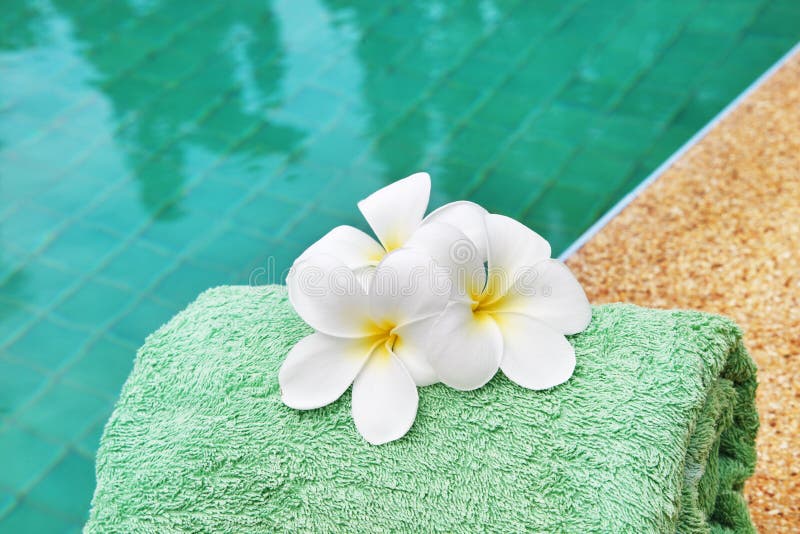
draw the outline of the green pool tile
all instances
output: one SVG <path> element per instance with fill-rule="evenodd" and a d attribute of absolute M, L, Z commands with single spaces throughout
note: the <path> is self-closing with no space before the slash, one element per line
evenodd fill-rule
<path fill-rule="evenodd" d="M 306 164 L 294 164 L 287 167 L 285 171 L 276 176 L 272 177 L 264 188 L 264 192 L 285 202 L 301 205 L 307 204 L 325 185 L 331 174 L 327 169 Z"/>
<path fill-rule="evenodd" d="M 597 128 L 594 138 L 588 141 L 590 143 L 599 140 L 618 148 L 617 150 L 632 154 L 640 154 L 646 151 L 662 133 L 662 126 L 646 117 L 637 117 L 618 115 L 613 115 L 603 118 Z"/>
<path fill-rule="evenodd" d="M 413 168 L 418 168 L 425 155 L 421 147 L 409 142 L 409 138 L 405 132 L 410 131 L 423 135 L 430 124 L 426 117 L 419 113 L 414 113 L 404 117 L 399 124 L 384 135 L 375 149 L 377 155 L 385 164 L 388 172 L 404 174 L 404 169 Z"/>
<path fill-rule="evenodd" d="M 143 241 L 135 241 L 107 263 L 98 273 L 98 278 L 114 285 L 126 287 L 132 290 L 139 290 L 143 287 L 147 287 L 158 275 L 171 264 L 174 259 L 170 254 Z"/>
<path fill-rule="evenodd" d="M 222 104 L 215 107 L 210 112 L 208 116 L 204 119 L 202 129 L 211 131 L 218 134 L 222 139 L 232 139 L 239 136 L 244 132 L 255 128 L 264 118 L 254 113 L 248 113 L 247 109 L 248 105 L 235 93 L 232 97 L 225 98 Z"/>
<path fill-rule="evenodd" d="M 214 100 L 198 104 L 193 98 L 188 98 L 185 92 L 177 88 L 169 88 L 152 101 L 146 110 L 147 114 L 153 117 L 169 117 L 169 122 L 162 120 L 163 131 L 157 137 L 153 135 L 152 142 L 149 138 L 146 142 L 153 145 L 153 148 L 162 148 L 170 145 L 196 122 L 203 119 L 205 115 L 209 113 L 212 108 L 219 104 Z"/>
<path fill-rule="evenodd" d="M 23 303 L 35 309 L 44 309 L 50 303 L 62 295 L 67 288 L 75 282 L 76 273 L 68 271 L 59 266 L 45 261 L 39 256 L 27 262 L 9 277 L 0 282 L 0 298 Z M 0 311 L 0 319 L 4 312 Z"/>
<path fill-rule="evenodd" d="M 250 228 L 256 228 L 262 233 L 269 235 L 277 232 L 291 219 L 296 216 L 303 206 L 299 204 L 290 203 L 264 193 L 260 193 L 252 197 L 233 213 L 233 218 L 238 224 Z M 351 194 L 344 198 L 353 198 Z"/>
<path fill-rule="evenodd" d="M 5 424 L 0 427 L 0 488 L 14 491 L 21 488 L 26 488 L 36 481 L 53 465 L 63 452 L 63 447 L 33 434 L 13 424 Z"/>
<path fill-rule="evenodd" d="M 140 195 L 135 182 L 122 187 L 118 187 L 104 196 L 103 201 L 91 207 L 84 217 L 84 220 L 92 224 L 92 226 L 102 228 L 113 234 L 122 235 L 129 235 L 146 221 L 149 217 L 149 213 L 139 200 Z"/>
<path fill-rule="evenodd" d="M 534 198 L 544 190 L 546 184 L 542 181 L 533 181 L 517 176 L 494 172 L 490 172 L 478 186 L 470 193 L 470 197 L 473 201 L 477 202 L 493 213 L 499 213 L 517 218 L 524 209 L 531 198 Z"/>
<path fill-rule="evenodd" d="M 294 222 L 291 231 L 291 237 L 298 243 L 312 243 L 324 235 L 330 229 L 343 224 L 352 224 L 352 219 L 344 219 L 338 215 L 327 213 L 321 210 L 317 210 L 314 214 L 308 214 Z"/>
<path fill-rule="evenodd" d="M 662 135 L 656 140 L 650 149 L 641 156 L 639 164 L 643 169 L 653 169 L 659 166 L 677 150 L 690 138 L 696 133 L 689 128 L 676 124 L 675 126 L 664 131 Z M 631 181 L 632 176 L 636 176 L 636 172 L 626 180 L 621 187 L 625 188 Z"/>
<path fill-rule="evenodd" d="M 465 163 L 472 162 L 484 162 L 489 160 L 498 151 L 498 147 L 493 143 L 486 143 L 485 130 L 479 125 L 471 125 L 461 130 L 449 144 L 449 156 Z"/>
<path fill-rule="evenodd" d="M 564 169 L 558 180 L 559 184 L 566 186 L 584 193 L 603 195 L 610 191 L 614 191 L 624 183 L 633 170 L 635 164 L 628 159 L 617 158 L 603 150 L 589 149 L 578 152 Z"/>
<path fill-rule="evenodd" d="M 691 129 L 691 125 L 697 124 L 713 116 L 724 108 L 727 102 L 718 95 L 711 92 L 699 91 L 685 101 L 674 118 L 674 125 L 682 130 Z"/>
<path fill-rule="evenodd" d="M 612 138 L 608 138 L 602 134 L 586 141 L 580 149 L 584 151 L 589 151 L 609 158 L 627 161 L 634 165 L 646 147 L 641 145 L 626 143 L 621 143 Z"/>
<path fill-rule="evenodd" d="M 55 309 L 53 314 L 70 323 L 87 328 L 95 327 L 104 323 L 121 312 L 136 296 L 129 290 L 94 280 L 91 280 L 68 295 Z"/>
<path fill-rule="evenodd" d="M 370 87 L 375 89 L 386 95 L 385 99 L 378 103 L 380 113 L 390 116 L 394 116 L 407 110 L 423 97 L 424 92 L 433 79 L 428 74 L 411 71 L 402 74 L 393 69 L 386 69 L 369 80 Z M 455 77 L 454 81 L 458 83 L 459 79 Z"/>
<path fill-rule="evenodd" d="M 130 171 L 125 154 L 120 152 L 115 145 L 112 135 L 104 135 L 94 142 L 79 156 L 60 168 L 57 179 L 59 184 L 78 184 L 77 189 L 105 194 L 108 189 L 113 187 L 129 175 Z M 90 127 L 94 127 L 99 121 L 93 121 Z"/>
<path fill-rule="evenodd" d="M 118 101 L 124 103 L 124 108 L 123 113 L 131 113 L 147 105 L 159 96 L 164 89 L 164 84 L 145 79 L 137 75 L 136 72 L 127 73 L 123 76 L 110 78 L 102 87 L 104 92 L 114 101 Z"/>
<path fill-rule="evenodd" d="M 796 37 L 797 31 L 796 27 L 798 18 L 800 18 L 800 4 L 791 0 L 786 1 L 770 2 L 760 14 L 750 29 L 751 33 L 785 37 L 791 39 Z"/>
<path fill-rule="evenodd" d="M 6 490 L 0 490 L 0 518 L 6 516 L 16 504 L 16 500 L 13 494 Z"/>
<path fill-rule="evenodd" d="M 575 151 L 576 147 L 555 141 L 547 132 L 543 132 L 537 127 L 516 141 L 505 154 L 500 156 L 497 165 L 512 174 L 517 173 L 524 175 L 529 173 L 540 179 L 553 177 L 569 162 Z M 510 159 L 519 164 L 514 166 L 508 164 Z"/>
<path fill-rule="evenodd" d="M 13 414 L 33 396 L 45 383 L 47 379 L 45 375 L 22 363 L 13 362 L 0 358 L 0 416 Z M 0 356 L 4 355 L 4 351 L 0 351 Z"/>
<path fill-rule="evenodd" d="M 619 87 L 615 84 L 599 81 L 588 80 L 580 76 L 571 81 L 561 94 L 557 97 L 559 102 L 568 105 L 597 110 L 607 109 L 613 98 L 619 91 Z"/>
<path fill-rule="evenodd" d="M 375 173 L 356 168 L 356 172 L 344 172 L 333 178 L 318 191 L 315 196 L 319 201 L 320 208 L 329 211 L 334 211 L 346 217 L 359 218 L 360 214 L 347 207 L 353 206 L 371 192 L 370 188 L 373 183 L 379 188 L 380 181 Z M 305 207 L 300 204 L 275 203 L 278 211 L 274 214 L 266 213 L 264 230 L 274 227 L 270 222 L 286 221 L 296 218 Z M 263 199 L 259 204 L 262 211 L 266 210 L 267 199 Z M 254 218 L 250 221 L 258 225 L 258 220 Z M 279 223 L 274 226 L 283 226 Z"/>
<path fill-rule="evenodd" d="M 41 193 L 37 195 L 36 202 L 47 207 L 63 218 L 66 215 L 74 213 L 80 210 L 102 194 L 104 189 L 103 184 L 99 184 L 93 180 L 79 176 L 78 179 L 81 186 L 76 187 L 75 182 L 64 180 L 59 177 L 52 186 L 46 187 Z"/>
<path fill-rule="evenodd" d="M 165 84 L 184 77 L 190 73 L 197 63 L 206 59 L 201 55 L 197 55 L 179 48 L 169 47 L 152 50 L 137 66 L 137 74 L 153 82 Z"/>
<path fill-rule="evenodd" d="M 237 279 L 244 283 L 252 285 L 261 285 L 277 283 L 285 283 L 286 274 L 294 261 L 303 250 L 302 246 L 295 244 L 281 242 L 277 242 L 269 245 L 265 250 L 266 256 L 262 261 L 257 260 L 252 264 L 244 267 L 238 274 Z"/>
<path fill-rule="evenodd" d="M 179 202 L 173 205 L 173 211 L 146 226 L 141 234 L 141 239 L 174 255 L 191 245 L 205 238 L 205 234 L 198 232 L 198 228 L 203 226 L 208 219 L 208 214 L 194 211 L 184 210 Z"/>
<path fill-rule="evenodd" d="M 182 199 L 181 204 L 188 210 L 215 214 L 219 214 L 220 210 L 230 206 L 235 206 L 241 203 L 247 197 L 247 190 L 232 187 L 222 179 L 213 176 L 201 180 L 193 185 L 189 193 Z"/>
<path fill-rule="evenodd" d="M 429 97 L 427 101 L 431 107 L 443 113 L 446 117 L 457 118 L 463 115 L 467 110 L 482 94 L 485 89 L 483 85 L 475 87 L 467 86 L 450 81 L 446 81 L 437 85 L 434 91 Z"/>
<path fill-rule="evenodd" d="M 74 452 L 69 452 L 30 492 L 26 498 L 30 500 L 31 504 L 46 510 L 51 510 L 72 522 L 84 521 L 88 516 L 88 509 L 84 505 L 90 501 L 95 485 L 94 466 L 92 461 Z"/>
<path fill-rule="evenodd" d="M 80 528 L 89 503 L 92 458 L 108 409 L 142 340 L 210 284 L 282 281 L 286 268 L 307 245 L 338 223 L 366 227 L 354 204 L 375 189 L 419 169 L 433 174 L 432 207 L 466 196 L 497 211 L 516 215 L 551 240 L 554 252 L 560 252 L 800 38 L 800 8 L 794 0 L 720 1 L 664 0 L 609 2 L 598 0 L 429 4 L 413 1 L 375 5 L 362 1 L 208 3 L 200 7 L 185 0 L 136 6 L 118 2 L 100 5 L 64 0 L 42 10 L 33 0 L 20 0 L 0 22 L 0 63 L 5 67 L 0 107 L 0 408 L 7 411 L 39 409 L 26 416 L 31 435 L 44 436 L 51 412 L 33 402 L 49 379 L 60 376 L 66 410 L 59 444 L 71 454 L 27 496 L 23 487 L 0 488 L 0 496 L 13 495 L 9 510 L 0 511 L 0 531 L 61 531 Z M 83 489 L 72 493 L 59 485 L 71 476 Z M 82 404 L 87 393 L 108 404 Z M 51 28 L 69 28 L 55 38 Z"/>
<path fill-rule="evenodd" d="M 98 81 L 110 80 L 123 74 L 129 74 L 132 66 L 142 61 L 151 50 L 152 45 L 145 39 L 129 34 L 116 35 L 109 43 L 102 43 L 98 46 L 93 46 L 86 51 L 86 56 L 93 64 L 97 65 Z"/>
<path fill-rule="evenodd" d="M 139 302 L 110 328 L 111 333 L 129 343 L 139 347 L 147 336 L 165 323 L 188 302 L 174 304 L 170 307 L 146 297 Z"/>
<path fill-rule="evenodd" d="M 15 419 L 22 428 L 35 429 L 37 433 L 57 443 L 68 443 L 80 436 L 100 415 L 108 412 L 110 405 L 109 400 L 81 388 L 60 381 L 42 393 L 38 397 L 16 414 Z"/>
<path fill-rule="evenodd" d="M 696 17 L 689 21 L 688 29 L 712 33 L 734 33 L 742 30 L 751 24 L 754 19 L 765 7 L 764 2 L 748 0 L 729 0 L 723 1 L 717 0 L 710 5 L 716 8 L 714 17 Z"/>
<path fill-rule="evenodd" d="M 574 76 L 574 66 L 551 71 L 543 70 L 529 60 L 516 68 L 503 83 L 503 90 L 510 90 L 519 95 L 530 99 L 534 103 L 545 103 L 557 97 Z"/>
<path fill-rule="evenodd" d="M 233 148 L 235 153 L 225 160 L 216 170 L 227 179 L 247 185 L 251 184 L 255 181 L 272 176 L 285 165 L 288 155 L 295 153 L 308 136 L 304 131 L 290 124 L 278 121 L 261 121 L 256 130 L 240 133 Z"/>
<path fill-rule="evenodd" d="M 259 237 L 255 232 L 261 229 L 257 227 L 247 232 L 231 229 L 224 231 L 199 248 L 193 255 L 194 260 L 199 263 L 206 264 L 230 271 L 253 257 L 253 252 L 264 248 L 267 242 L 263 237 Z"/>
<path fill-rule="evenodd" d="M 115 398 L 131 369 L 136 348 L 132 345 L 121 342 L 107 336 L 103 336 L 91 344 L 77 359 L 64 374 L 64 380 L 69 384 L 77 385 L 82 389 L 88 389 L 111 398 Z"/>
<path fill-rule="evenodd" d="M 684 29 L 665 51 L 657 63 L 646 72 L 640 83 L 649 87 L 665 90 L 686 91 L 687 87 L 694 87 L 705 73 L 704 67 L 715 64 L 733 47 L 738 39 L 738 35 L 734 33 L 722 34 L 706 33 Z M 696 50 L 704 50 L 703 54 L 697 54 Z"/>
<path fill-rule="evenodd" d="M 24 330 L 8 348 L 8 353 L 16 359 L 36 368 L 45 369 L 55 369 L 61 366 L 78 352 L 82 344 L 88 340 L 90 334 L 84 330 L 43 317 Z"/>
<path fill-rule="evenodd" d="M 582 109 L 569 107 L 556 104 L 548 108 L 536 118 L 534 124 L 537 131 L 545 133 L 549 140 L 569 145 L 580 144 L 590 133 L 590 126 L 600 120 L 599 114 Z"/>
<path fill-rule="evenodd" d="M 43 88 L 40 90 L 29 94 L 16 102 L 13 106 L 14 112 L 22 114 L 30 118 L 38 124 L 40 128 L 46 128 L 54 117 L 62 114 L 71 107 L 76 105 L 74 96 L 64 91 Z"/>
<path fill-rule="evenodd" d="M 455 160 L 450 160 L 443 163 L 440 167 L 436 169 L 437 182 L 432 191 L 432 197 L 439 199 L 438 205 L 442 205 L 452 198 L 464 198 L 467 190 L 473 183 L 477 181 L 479 175 L 478 170 L 470 166 L 466 163 Z"/>
<path fill-rule="evenodd" d="M 581 75 L 591 82 L 596 82 L 612 84 L 618 87 L 627 85 L 640 74 L 646 63 L 637 56 L 621 50 L 610 49 L 585 61 L 581 69 Z"/>
<path fill-rule="evenodd" d="M 469 120 L 479 124 L 492 125 L 499 129 L 505 129 L 511 132 L 518 128 L 523 119 L 533 112 L 542 109 L 538 102 L 533 102 L 525 95 L 518 95 L 511 91 L 505 91 L 501 89 L 493 94 L 491 98 L 483 104 L 477 112 L 471 116 Z"/>
<path fill-rule="evenodd" d="M 676 114 L 681 107 L 686 96 L 679 92 L 654 89 L 639 85 L 635 87 L 626 95 L 618 106 L 614 109 L 615 113 L 636 117 L 647 116 L 656 124 L 665 124 Z"/>
<path fill-rule="evenodd" d="M 65 124 L 56 123 L 42 130 L 42 135 L 36 139 L 32 149 L 38 153 L 45 147 L 52 153 L 55 160 L 61 162 L 62 164 L 72 162 L 75 158 L 86 150 L 97 138 L 97 133 L 89 131 L 74 132 L 67 128 Z M 58 176 L 57 172 L 49 176 L 53 178 Z"/>
<path fill-rule="evenodd" d="M 90 9 L 78 16 L 79 20 L 85 20 L 90 19 L 94 25 L 104 29 L 108 34 L 113 35 L 125 30 L 127 27 L 131 26 L 136 19 L 132 18 L 133 13 L 130 6 L 124 3 L 114 3 L 111 2 L 103 4 L 101 8 Z"/>
<path fill-rule="evenodd" d="M 368 150 L 369 146 L 366 140 L 363 140 L 359 134 L 354 134 L 347 125 L 341 126 L 338 120 L 332 128 L 319 136 L 315 140 L 312 148 L 315 160 L 321 166 L 338 167 L 342 162 L 357 161 L 360 156 Z"/>
<path fill-rule="evenodd" d="M 502 75 L 505 70 L 499 66 L 497 62 L 483 60 L 474 56 L 466 61 L 454 71 L 447 76 L 448 80 L 465 87 L 485 87 L 487 84 L 487 72 L 500 71 L 496 74 Z"/>
<path fill-rule="evenodd" d="M 14 507 L 5 515 L 0 515 L 0 519 L 3 529 L 11 533 L 50 533 L 63 532 L 72 526 L 74 526 L 74 522 L 48 511 L 25 502 L 22 503 Z"/>
<path fill-rule="evenodd" d="M 343 98 L 330 92 L 312 87 L 309 87 L 301 90 L 283 106 L 280 113 L 276 114 L 279 118 L 285 117 L 286 121 L 302 129 L 317 130 L 329 123 L 340 111 L 344 104 Z"/>
<path fill-rule="evenodd" d="M 584 227 L 599 216 L 602 199 L 593 193 L 559 183 L 549 188 L 530 205 L 523 218 L 532 222 L 534 226 L 558 226 L 574 228 Z"/>
<path fill-rule="evenodd" d="M 79 440 L 75 445 L 75 449 L 79 454 L 88 458 L 93 458 L 99 446 L 101 437 L 105 428 L 106 418 L 104 418 L 92 426 Z M 131 358 L 131 363 L 135 352 L 132 348 L 129 354 Z M 109 415 L 111 412 L 111 408 L 109 405 Z"/>
<path fill-rule="evenodd" d="M 54 229 L 61 221 L 63 217 L 59 213 L 27 204 L 24 208 L 17 209 L 2 222 L 3 233 L 4 239 L 15 244 L 23 250 L 32 252 L 47 242 L 54 234 Z"/>
<path fill-rule="evenodd" d="M 0 299 L 0 347 L 17 332 L 25 326 L 35 320 L 36 312 L 29 308 L 18 302 Z"/>
<path fill-rule="evenodd" d="M 77 271 L 84 271 L 101 264 L 104 259 L 114 248 L 118 241 L 115 237 L 97 228 L 81 223 L 74 223 L 53 237 L 49 245 L 44 249 L 43 254 L 49 259 L 64 266 L 69 269 Z"/>

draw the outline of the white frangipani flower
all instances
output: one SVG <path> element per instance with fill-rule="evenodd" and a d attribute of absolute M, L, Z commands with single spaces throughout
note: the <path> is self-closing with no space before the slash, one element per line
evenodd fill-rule
<path fill-rule="evenodd" d="M 458 259 L 454 265 L 449 245 L 457 241 L 474 243 L 478 247 L 477 254 L 485 257 L 485 237 L 481 218 L 488 213 L 485 209 L 474 203 L 465 201 L 454 202 L 441 207 L 424 217 L 429 202 L 431 186 L 430 175 L 421 171 L 382 188 L 358 203 L 358 207 L 377 237 L 378 241 L 355 227 L 343 225 L 334 228 L 312 245 L 298 258 L 297 263 L 319 254 L 325 254 L 335 257 L 352 270 L 366 287 L 377 265 L 387 253 L 402 247 L 422 249 L 433 257 L 441 267 L 454 269 L 459 268 Z"/>
<path fill-rule="evenodd" d="M 382 188 L 357 204 L 379 241 L 352 226 L 338 226 L 310 247 L 296 260 L 287 279 L 290 300 L 296 312 L 317 331 L 292 347 L 278 374 L 283 403 L 297 409 L 316 409 L 337 400 L 352 384 L 352 413 L 358 431 L 370 443 L 381 444 L 401 438 L 415 421 L 418 402 L 417 388 L 440 381 L 456 389 L 469 390 L 483 386 L 501 369 L 509 379 L 528 389 L 546 389 L 568 380 L 575 368 L 575 352 L 565 336 L 583 331 L 591 320 L 591 307 L 580 285 L 565 265 L 550 258 L 550 245 L 539 235 L 509 217 L 491 214 L 476 204 L 464 201 L 448 204 L 423 217 L 430 197 L 430 177 L 420 172 Z"/>
<path fill-rule="evenodd" d="M 487 249 L 487 274 L 474 280 L 468 287 L 468 299 L 451 302 L 433 326 L 428 352 L 431 356 L 430 361 L 440 381 L 456 389 L 469 390 L 480 387 L 490 380 L 500 368 L 509 379 L 528 389 L 545 389 L 563 383 L 572 375 L 576 363 L 574 349 L 564 336 L 580 332 L 586 328 L 592 318 L 590 305 L 581 286 L 563 263 L 550 259 L 551 249 L 549 243 L 536 233 L 515 220 L 501 215 L 484 215 Z"/>
<path fill-rule="evenodd" d="M 417 387 L 435 383 L 436 377 L 428 361 L 426 344 L 431 326 L 447 304 L 450 293 L 449 285 L 437 286 L 431 273 L 438 269 L 430 256 L 414 249 L 400 249 L 386 255 L 376 268 L 368 293 L 347 265 L 329 254 L 314 254 L 296 263 L 288 284 L 289 298 L 296 311 L 316 332 L 297 343 L 290 351 L 279 372 L 282 401 L 290 407 L 304 410 L 322 407 L 336 400 L 352 385 L 352 413 L 357 430 L 371 444 L 381 444 L 400 438 L 410 429 L 416 416 L 418 401 Z"/>

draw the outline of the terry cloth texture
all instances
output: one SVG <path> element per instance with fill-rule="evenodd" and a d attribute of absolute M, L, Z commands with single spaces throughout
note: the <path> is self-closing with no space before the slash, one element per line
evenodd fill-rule
<path fill-rule="evenodd" d="M 433 531 L 644 532 L 747 532 L 753 529 L 741 490 L 755 463 L 754 440 L 758 422 L 754 405 L 755 367 L 743 346 L 739 329 L 726 318 L 691 311 L 660 311 L 619 304 L 595 307 L 590 328 L 572 338 L 578 364 L 571 380 L 548 391 L 529 391 L 512 383 L 499 373 L 485 388 L 461 393 L 438 384 L 421 389 L 417 419 L 406 437 L 383 446 L 371 446 L 358 435 L 350 415 L 350 392 L 325 409 L 301 412 L 282 405 L 277 380 L 278 370 L 290 347 L 311 331 L 292 310 L 282 286 L 222 287 L 210 290 L 146 340 L 104 433 L 97 458 L 97 484 L 87 532 L 263 532 L 286 531 L 343 532 Z"/>

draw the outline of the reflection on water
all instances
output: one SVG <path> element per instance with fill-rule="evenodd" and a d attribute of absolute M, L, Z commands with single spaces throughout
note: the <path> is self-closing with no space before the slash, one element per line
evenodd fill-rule
<path fill-rule="evenodd" d="M 0 372 L 0 404 L 10 412 L 0 431 L 0 445 L 12 433 L 48 458 L 0 476 L 0 531 L 59 530 L 82 522 L 93 486 L 93 455 L 102 427 L 133 357 L 133 348 L 208 285 L 245 282 L 268 265 L 273 281 L 310 242 L 336 224 L 363 224 L 354 202 L 382 185 L 423 168 L 434 177 L 433 205 L 468 196 L 491 210 L 520 218 L 549 238 L 560 251 L 800 37 L 800 11 L 791 0 L 706 5 L 668 0 L 613 2 L 594 0 L 524 2 L 492 0 L 473 2 L 419 1 L 380 3 L 327 0 L 208 2 L 133 0 L 84 3 L 65 0 L 24 0 L 0 6 Z M 52 489 L 68 480 L 73 492 L 68 499 Z M 0 473 L 9 472 L 7 455 L 0 457 Z M 56 431 L 53 421 L 67 422 L 68 431 Z"/>

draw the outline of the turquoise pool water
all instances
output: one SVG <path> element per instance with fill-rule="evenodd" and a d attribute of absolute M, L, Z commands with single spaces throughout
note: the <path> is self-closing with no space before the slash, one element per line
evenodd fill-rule
<path fill-rule="evenodd" d="M 35 0 L 4 2 L 0 8 L 0 469 L 0 532 L 54 532 L 78 529 L 85 518 L 94 484 L 93 457 L 104 425 L 142 339 L 209 285 L 277 282 L 294 257 L 334 224 L 363 225 L 354 202 L 380 186 L 423 168 L 433 174 L 433 204 L 466 197 L 528 223 L 562 250 L 800 38 L 800 5 L 795 1 L 611 1 L 349 2 L 331 0 L 208 2 Z"/>

